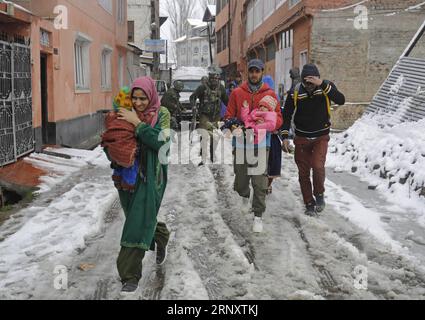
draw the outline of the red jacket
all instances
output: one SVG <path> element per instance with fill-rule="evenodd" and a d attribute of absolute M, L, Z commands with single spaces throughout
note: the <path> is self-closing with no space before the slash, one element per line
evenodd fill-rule
<path fill-rule="evenodd" d="M 226 120 L 233 118 L 237 118 L 243 122 L 242 114 L 242 110 L 244 101 L 247 101 L 250 107 L 251 111 L 258 108 L 258 105 L 261 99 L 268 95 L 273 96 L 278 102 L 279 100 L 275 93 L 267 84 L 263 84 L 260 90 L 256 93 L 252 93 L 250 90 L 247 82 L 244 82 L 241 86 L 233 91 L 230 98 L 227 108 L 225 119 Z M 276 127 L 274 131 L 278 130 L 282 127 L 283 123 L 283 119 L 279 103 L 277 104 L 276 110 L 277 116 Z"/>

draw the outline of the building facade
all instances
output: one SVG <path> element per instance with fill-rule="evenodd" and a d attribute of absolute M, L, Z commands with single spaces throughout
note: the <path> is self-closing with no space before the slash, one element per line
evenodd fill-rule
<path fill-rule="evenodd" d="M 27 143 L 35 143 L 35 149 L 40 151 L 44 145 L 50 144 L 86 148 L 96 145 L 99 141 L 103 120 L 101 110 L 110 109 L 113 96 L 121 86 L 130 84 L 129 74 L 138 74 L 133 68 L 137 68 L 138 62 L 129 61 L 129 57 L 134 57 L 135 49 L 128 46 L 127 19 L 127 0 L 113 0 L 86 1 L 82 0 L 33 0 L 31 1 L 14 1 L 14 16 L 26 14 L 28 22 L 19 24 L 0 21 L 3 31 L 11 37 L 15 34 L 22 34 L 30 45 L 31 59 L 30 69 L 31 89 L 31 125 L 34 135 Z M 7 19 L 17 19 L 9 14 Z"/>
<path fill-rule="evenodd" d="M 128 42 L 135 45 L 135 46 L 143 51 L 145 50 L 145 40 L 151 39 L 152 31 L 151 26 L 152 0 L 128 0 L 127 9 L 128 7 Z M 143 75 L 150 75 L 150 68 L 153 63 L 153 53 L 146 53 L 142 52 L 142 61 L 147 63 L 142 63 Z"/>
<path fill-rule="evenodd" d="M 207 23 L 196 19 L 187 19 L 185 26 L 185 35 L 179 39 L 175 39 L 177 62 L 177 67 L 208 67 L 210 64 L 210 57 L 208 33 L 208 28 Z"/>
<path fill-rule="evenodd" d="M 229 78 L 240 72 L 246 76 L 247 61 L 254 57 L 263 59 L 266 63 L 266 73 L 271 75 L 276 81 L 276 91 L 280 84 L 290 88 L 289 70 L 293 67 L 301 68 L 308 62 L 317 63 L 324 77 L 336 82 L 338 86 L 347 96 L 347 101 L 356 104 L 368 104 L 423 21 L 425 7 L 421 0 L 389 0 L 385 1 L 373 0 L 361 2 L 353 0 L 315 1 L 313 0 L 218 0 L 216 24 L 217 34 L 217 58 L 219 65 L 226 69 Z"/>
<path fill-rule="evenodd" d="M 128 0 L 128 34 L 129 32 L 128 42 L 133 43 L 139 47 L 143 50 L 146 50 L 144 41 L 151 38 L 151 12 L 152 8 L 151 4 L 151 0 Z"/>

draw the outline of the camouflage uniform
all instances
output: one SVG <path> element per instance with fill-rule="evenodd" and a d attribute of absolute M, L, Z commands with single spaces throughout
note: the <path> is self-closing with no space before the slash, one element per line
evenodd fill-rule
<path fill-rule="evenodd" d="M 167 108 L 171 115 L 171 128 L 174 129 L 178 129 L 179 125 L 179 123 L 182 107 L 180 101 L 180 93 L 174 88 L 170 88 L 164 95 L 161 100 L 161 105 Z"/>
<path fill-rule="evenodd" d="M 215 148 L 217 147 L 217 142 L 213 133 L 215 129 L 219 129 L 218 121 L 221 121 L 221 104 L 223 103 L 227 106 L 228 98 L 225 88 L 219 84 L 217 78 L 213 79 L 212 80 L 211 73 L 209 82 L 198 87 L 196 91 L 191 95 L 190 100 L 192 105 L 196 105 L 196 100 L 199 99 L 200 103 L 198 112 L 199 114 L 199 124 L 198 128 L 206 130 L 209 132 L 210 140 L 210 153 L 211 161 L 214 161 Z M 206 150 L 208 143 L 208 139 L 202 139 L 202 150 Z M 219 73 L 217 67 L 214 71 L 213 77 L 216 77 Z M 206 160 L 206 155 L 202 153 L 202 160 L 204 164 Z"/>

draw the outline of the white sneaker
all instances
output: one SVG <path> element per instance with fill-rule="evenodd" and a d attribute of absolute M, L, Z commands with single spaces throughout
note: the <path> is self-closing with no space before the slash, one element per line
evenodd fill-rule
<path fill-rule="evenodd" d="M 256 217 L 254 218 L 253 231 L 255 233 L 262 233 L 263 231 L 263 223 L 262 218 L 258 217 Z"/>

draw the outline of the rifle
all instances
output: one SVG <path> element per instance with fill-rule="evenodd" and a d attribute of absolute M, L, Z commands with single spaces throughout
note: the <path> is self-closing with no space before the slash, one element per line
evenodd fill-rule
<path fill-rule="evenodd" d="M 190 144 L 193 145 L 193 137 L 192 132 L 196 130 L 197 122 L 197 110 L 198 112 L 196 105 L 196 100 L 192 105 L 192 119 L 190 127 Z"/>
<path fill-rule="evenodd" d="M 197 126 L 197 117 L 198 109 L 195 102 L 192 106 L 192 116 L 191 129 L 190 131 L 191 133 L 196 130 Z"/>

